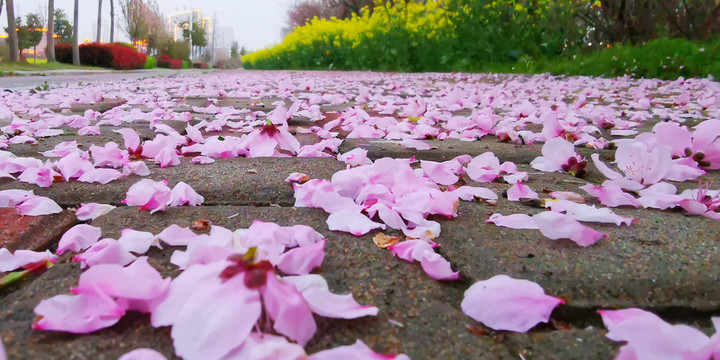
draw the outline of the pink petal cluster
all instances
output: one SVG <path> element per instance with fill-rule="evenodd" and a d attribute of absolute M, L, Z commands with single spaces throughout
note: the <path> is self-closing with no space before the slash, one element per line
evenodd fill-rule
<path fill-rule="evenodd" d="M 563 239 L 570 239 L 580 246 L 587 247 L 608 236 L 582 224 L 571 215 L 553 211 L 546 211 L 531 216 L 523 214 L 515 214 L 504 216 L 501 214 L 493 214 L 485 223 L 492 223 L 498 226 L 506 227 L 516 229 L 537 229 L 546 237 L 552 240 Z M 619 220 L 614 216 L 610 215 L 611 221 Z M 623 222 L 632 220 L 619 219 Z M 603 211 L 603 216 L 607 216 Z"/>
<path fill-rule="evenodd" d="M 57 257 L 48 250 L 43 252 L 39 252 L 28 250 L 17 250 L 12 254 L 7 248 L 0 248 L 0 273 L 5 272 L 13 271 L 20 268 L 25 268 L 35 264 L 48 261 L 52 263 L 56 263 Z"/>
<path fill-rule="evenodd" d="M 159 273 L 153 267 L 148 264 L 146 257 L 140 257 L 127 267 L 113 264 L 97 265 L 84 272 L 80 277 L 78 286 L 70 290 L 77 295 L 59 295 L 42 301 L 35 307 L 34 311 L 38 316 L 33 324 L 33 329 L 60 331 L 75 333 L 87 333 L 114 325 L 128 310 L 151 312 L 168 289 L 170 279 L 163 279 Z"/>
<path fill-rule="evenodd" d="M 205 264 L 195 264 L 189 267 L 171 283 L 167 297 L 160 303 L 152 315 L 153 326 L 172 326 L 172 334 L 177 354 L 186 359 L 220 359 L 241 350 L 248 338 L 252 341 L 251 332 L 264 310 L 272 320 L 272 330 L 304 345 L 317 330 L 312 314 L 314 309 L 319 309 L 323 316 L 330 317 L 352 318 L 377 314 L 377 308 L 360 306 L 350 297 L 334 295 L 328 292 L 324 281 L 317 281 L 318 275 L 302 275 L 285 279 L 276 277 L 273 270 L 262 263 L 236 257 Z M 337 298 L 330 302 L 328 296 Z M 211 314 L 222 314 L 221 318 Z M 238 303 L 245 304 L 239 308 Z"/>
<path fill-rule="evenodd" d="M 142 210 L 148 210 L 152 213 L 159 211 L 164 211 L 168 206 L 180 206 L 186 204 L 190 206 L 196 206 L 202 204 L 204 198 L 196 192 L 187 184 L 181 181 L 176 184 L 172 190 L 166 185 L 170 182 L 166 179 L 162 181 L 155 181 L 148 179 L 142 179 L 130 187 L 127 192 L 126 197 L 122 202 L 129 206 L 140 206 Z"/>

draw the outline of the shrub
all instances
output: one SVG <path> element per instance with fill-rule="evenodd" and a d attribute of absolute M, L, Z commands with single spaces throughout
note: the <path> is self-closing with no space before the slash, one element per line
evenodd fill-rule
<path fill-rule="evenodd" d="M 69 43 L 55 43 L 55 51 L 56 61 L 58 62 L 72 64 L 72 45 Z"/>
<path fill-rule="evenodd" d="M 87 66 L 96 66 L 121 70 L 126 70 L 143 68 L 146 62 L 146 55 L 138 52 L 134 49 L 120 44 L 113 43 L 109 44 L 93 43 L 79 45 L 80 63 Z M 55 44 L 56 60 L 65 63 L 72 63 L 72 45 L 65 43 Z"/>
<path fill-rule="evenodd" d="M 144 69 L 152 69 L 156 67 L 156 58 L 154 57 L 148 56 L 144 65 Z"/>
<path fill-rule="evenodd" d="M 203 62 L 197 62 L 193 63 L 193 68 L 204 69 L 208 69 L 209 67 L 207 63 Z"/>
<path fill-rule="evenodd" d="M 183 69 L 187 69 L 191 68 L 191 63 L 188 61 L 182 61 L 181 68 Z"/>
<path fill-rule="evenodd" d="M 166 55 L 162 55 L 157 61 L 156 63 L 157 67 L 173 69 L 180 69 L 182 66 L 182 61 L 178 59 L 172 59 L 168 56 Z"/>

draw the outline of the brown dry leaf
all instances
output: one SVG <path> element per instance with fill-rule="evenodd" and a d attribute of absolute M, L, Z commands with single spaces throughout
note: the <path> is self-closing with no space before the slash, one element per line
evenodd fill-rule
<path fill-rule="evenodd" d="M 310 180 L 310 176 L 306 174 L 302 173 L 299 178 L 298 177 L 297 183 L 302 184 Z"/>
<path fill-rule="evenodd" d="M 204 220 L 200 219 L 192 222 L 190 227 L 195 230 L 203 231 L 206 230 L 210 229 L 210 225 L 211 225 L 209 220 Z"/>
<path fill-rule="evenodd" d="M 401 239 L 400 237 L 392 236 L 387 235 L 382 233 L 379 233 L 373 237 L 373 240 L 376 245 L 381 248 L 387 248 L 398 243 Z"/>

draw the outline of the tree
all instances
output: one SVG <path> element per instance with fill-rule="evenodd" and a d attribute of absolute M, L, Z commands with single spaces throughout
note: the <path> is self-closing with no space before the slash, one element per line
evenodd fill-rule
<path fill-rule="evenodd" d="M 26 15 L 26 24 L 23 26 L 21 18 L 17 18 L 16 22 L 17 30 L 18 49 L 22 50 L 37 46 L 42 38 L 42 31 L 43 23 L 38 14 L 31 13 L 31 14 Z"/>
<path fill-rule="evenodd" d="M 72 32 L 73 30 L 72 25 L 68 19 L 67 16 L 62 9 L 55 9 L 54 14 L 54 32 L 57 36 L 58 42 L 68 42 L 72 41 Z"/>
<path fill-rule="evenodd" d="M 141 0 L 127 0 L 121 2 L 122 12 L 125 18 L 125 30 L 133 43 L 138 40 L 143 39 L 147 39 L 149 32 L 149 27 L 145 20 L 147 17 L 148 8 Z"/>
<path fill-rule="evenodd" d="M 231 44 L 231 55 L 230 55 L 232 59 L 238 58 L 240 54 L 239 53 L 238 48 L 239 50 L 239 45 L 237 41 L 233 41 Z"/>
<path fill-rule="evenodd" d="M 298 3 L 291 9 L 288 15 L 289 19 L 289 23 L 292 27 L 305 25 L 309 21 L 315 17 L 327 19 L 333 17 L 340 19 L 348 18 L 355 14 L 360 14 L 366 6 L 371 12 L 374 7 L 388 1 L 360 0 L 308 0 Z"/>
<path fill-rule="evenodd" d="M 79 46 L 78 26 L 79 8 L 79 0 L 75 0 L 74 3 L 73 29 L 72 54 L 72 61 L 73 65 L 80 65 Z"/>
<path fill-rule="evenodd" d="M 14 5 L 13 0 L 7 0 L 6 6 L 8 22 L 8 26 L 7 31 L 10 50 L 10 61 L 19 61 L 18 41 L 16 29 L 15 17 L 14 12 Z"/>
<path fill-rule="evenodd" d="M 140 41 L 146 41 L 148 45 L 148 49 L 159 49 L 160 46 L 167 43 L 169 36 L 163 17 L 160 13 L 157 3 L 151 0 L 146 1 L 140 0 L 121 0 L 121 7 L 125 22 L 125 30 L 133 42 Z"/>
<path fill-rule="evenodd" d="M 110 6 L 110 43 L 114 42 L 114 35 L 115 23 L 114 4 L 114 0 L 109 0 Z"/>
<path fill-rule="evenodd" d="M 48 62 L 55 62 L 54 35 L 55 34 L 54 29 L 54 0 L 48 0 L 48 17 L 46 37 L 46 41 L 47 45 L 46 50 L 46 57 Z"/>
<path fill-rule="evenodd" d="M 100 42 L 101 38 L 101 33 L 102 5 L 102 0 L 98 0 L 98 10 L 97 23 L 96 42 Z"/>
<path fill-rule="evenodd" d="M 206 32 L 204 28 L 201 23 L 196 21 L 192 23 L 192 30 L 190 34 L 192 43 L 195 48 L 196 53 L 200 52 L 203 47 L 207 46 Z"/>

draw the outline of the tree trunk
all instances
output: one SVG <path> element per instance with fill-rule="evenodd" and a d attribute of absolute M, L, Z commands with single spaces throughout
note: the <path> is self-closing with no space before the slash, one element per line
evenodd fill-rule
<path fill-rule="evenodd" d="M 6 10 L 8 19 L 8 38 L 10 50 L 10 61 L 18 61 L 19 59 L 18 43 L 14 10 L 14 5 L 13 0 L 7 0 L 6 6 Z"/>
<path fill-rule="evenodd" d="M 79 46 L 78 26 L 79 8 L 79 0 L 75 0 L 74 3 L 73 27 L 73 36 L 72 53 L 72 57 L 73 65 L 80 65 Z"/>
<path fill-rule="evenodd" d="M 114 42 L 114 30 L 115 26 L 114 7 L 114 0 L 109 0 L 110 6 L 110 43 Z"/>
<path fill-rule="evenodd" d="M 100 43 L 101 39 L 101 29 L 102 9 L 102 0 L 98 0 L 98 10 L 97 25 L 97 29 L 96 42 Z"/>
<path fill-rule="evenodd" d="M 47 39 L 47 43 L 46 56 L 48 62 L 55 62 L 54 35 L 54 0 L 48 0 L 48 23 L 47 27 L 48 29 L 46 33 Z"/>

